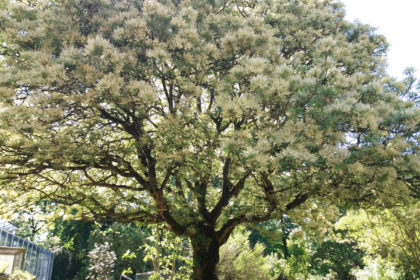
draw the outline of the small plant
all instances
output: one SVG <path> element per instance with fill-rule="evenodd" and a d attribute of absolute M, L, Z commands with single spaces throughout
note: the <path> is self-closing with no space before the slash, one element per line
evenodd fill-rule
<path fill-rule="evenodd" d="M 104 280 L 111 280 L 112 278 L 111 276 L 114 270 L 115 263 L 117 259 L 114 251 L 110 251 L 110 245 L 107 241 L 103 244 L 95 244 L 95 248 L 89 252 L 88 256 L 90 261 L 89 275 L 87 279 Z"/>
<path fill-rule="evenodd" d="M 32 275 L 27 272 L 22 272 L 24 271 L 18 270 L 14 271 L 11 275 L 6 274 L 5 272 L 7 268 L 8 267 L 6 266 L 1 266 L 0 269 L 0 280 L 34 280 L 35 278 L 36 277 Z M 6 269 L 4 268 L 5 267 L 6 267 Z"/>
<path fill-rule="evenodd" d="M 6 263 L 4 264 L 0 264 L 0 280 L 7 280 L 8 278 L 8 276 L 6 272 L 8 268 L 8 264 Z"/>
<path fill-rule="evenodd" d="M 35 278 L 36 277 L 27 272 L 24 272 L 20 270 L 17 270 L 13 272 L 9 279 L 12 280 L 34 280 Z"/>

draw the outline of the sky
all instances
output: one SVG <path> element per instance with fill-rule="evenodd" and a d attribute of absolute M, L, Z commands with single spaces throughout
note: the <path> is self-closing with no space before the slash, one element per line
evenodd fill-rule
<path fill-rule="evenodd" d="M 378 28 L 377 33 L 385 35 L 390 44 L 390 48 L 388 52 L 388 73 L 394 77 L 403 78 L 402 72 L 408 66 L 416 68 L 416 76 L 420 78 L 420 0 L 340 0 L 345 5 L 346 15 L 346 19 L 350 21 L 358 20 L 362 23 L 368 24 Z"/>

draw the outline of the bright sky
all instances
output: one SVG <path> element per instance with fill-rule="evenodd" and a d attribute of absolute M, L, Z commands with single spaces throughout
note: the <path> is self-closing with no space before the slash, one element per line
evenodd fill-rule
<path fill-rule="evenodd" d="M 416 68 L 416 76 L 420 78 L 420 0 L 340 0 L 344 3 L 346 11 L 346 17 L 349 21 L 358 20 L 362 22 L 378 28 L 377 33 L 385 35 L 390 44 L 390 48 L 388 52 L 388 73 L 395 77 L 401 78 L 403 70 L 408 66 Z"/>

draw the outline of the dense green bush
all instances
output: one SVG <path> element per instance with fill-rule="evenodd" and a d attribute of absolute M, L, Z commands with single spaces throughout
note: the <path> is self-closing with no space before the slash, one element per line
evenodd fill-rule
<path fill-rule="evenodd" d="M 242 231 L 237 231 L 232 236 L 227 243 L 222 246 L 220 252 L 220 261 L 218 267 L 218 274 L 221 280 L 267 280 L 276 279 L 277 276 L 276 269 L 279 260 L 273 254 L 264 256 L 264 247 L 261 243 L 257 243 L 252 249 L 249 240 L 250 232 Z"/>
<path fill-rule="evenodd" d="M 10 275 L 8 275 L 4 273 L 0 273 L 0 280 L 34 280 L 35 278 L 36 277 L 26 272 L 24 272 L 20 270 L 16 270 Z"/>

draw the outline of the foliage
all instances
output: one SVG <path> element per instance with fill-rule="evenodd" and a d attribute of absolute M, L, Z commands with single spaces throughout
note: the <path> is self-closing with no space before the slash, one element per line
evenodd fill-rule
<path fill-rule="evenodd" d="M 143 244 L 140 248 L 144 251 L 145 256 L 144 261 L 151 261 L 153 265 L 153 269 L 154 273 L 150 276 L 150 279 L 160 280 L 161 279 L 175 279 L 179 280 L 184 279 L 188 279 L 191 274 L 191 248 L 189 242 L 183 238 L 176 236 L 172 233 L 163 230 L 163 226 L 152 226 L 148 228 L 151 232 L 147 236 L 142 232 Z"/>
<path fill-rule="evenodd" d="M 140 247 L 143 243 L 142 234 L 139 232 L 140 228 L 133 224 L 118 224 L 120 223 L 104 224 L 87 222 L 70 220 L 56 220 L 51 228 L 47 240 L 42 242 L 51 250 L 55 253 L 55 257 L 53 273 L 53 278 L 63 280 L 85 280 L 88 274 L 89 261 L 87 256 L 89 251 L 93 249 L 95 243 L 102 244 L 109 243 L 111 251 L 115 252 L 117 258 L 114 268 L 113 278 L 119 278 L 122 272 L 128 270 L 132 273 L 125 273 L 130 276 L 136 273 L 152 270 L 152 266 L 143 261 L 144 253 Z M 130 258 L 126 257 L 128 251 L 130 251 Z M 150 233 L 146 232 L 146 236 Z"/>
<path fill-rule="evenodd" d="M 32 275 L 27 272 L 19 271 L 21 270 L 17 270 L 13 272 L 10 278 L 10 280 L 34 280 L 35 278 L 36 277 Z"/>
<path fill-rule="evenodd" d="M 249 238 L 251 246 L 252 248 L 258 242 L 262 243 L 265 247 L 264 254 L 276 253 L 281 253 L 281 257 L 286 260 L 290 255 L 289 249 L 287 244 L 291 234 L 298 226 L 297 224 L 293 223 L 290 217 L 284 216 L 280 220 L 280 222 L 276 221 L 269 221 L 249 226 L 251 232 Z"/>
<path fill-rule="evenodd" d="M 301 1 L 279 0 L 255 1 L 184 0 L 180 1 L 154 0 L 59 0 L 37 9 L 25 2 L 12 1 L 0 13 L 1 53 L 3 60 L 0 78 L 0 169 L 1 191 L 13 202 L 0 208 L 0 212 L 14 212 L 17 208 L 46 199 L 58 203 L 65 215 L 84 219 L 155 224 L 166 223 L 173 233 L 189 237 L 193 249 L 194 279 L 214 279 L 220 246 L 225 243 L 236 226 L 246 223 L 261 222 L 287 215 L 298 221 L 309 219 L 311 226 L 319 226 L 315 218 L 322 217 L 322 206 L 313 212 L 312 201 L 321 206 L 349 202 L 389 207 L 416 194 L 420 169 L 418 153 L 420 113 L 409 83 L 400 83 L 385 75 L 384 61 L 387 44 L 370 26 L 345 22 L 341 4 L 334 1 Z"/>
<path fill-rule="evenodd" d="M 142 228 L 134 224 L 123 224 L 115 223 L 102 225 L 96 222 L 94 229 L 90 234 L 88 242 L 90 249 L 94 243 L 103 243 L 108 242 L 110 245 L 110 250 L 116 253 L 117 260 L 115 263 L 113 277 L 118 279 L 124 270 L 126 275 L 131 276 L 139 272 L 150 271 L 153 267 L 142 260 L 146 254 L 141 247 L 144 245 L 144 233 L 142 232 Z"/>
<path fill-rule="evenodd" d="M 55 255 L 54 259 L 53 276 L 52 274 L 53 279 L 74 280 L 85 280 L 88 274 L 88 270 L 89 262 L 87 256 L 89 250 L 93 248 L 93 244 L 89 244 L 89 238 L 94 228 L 94 224 L 90 222 L 88 223 L 81 221 L 72 221 L 56 220 L 48 236 L 48 240 L 52 241 L 49 248 Z"/>
<path fill-rule="evenodd" d="M 56 221 L 55 231 L 51 233 L 50 238 L 58 237 L 59 241 L 58 246 L 54 249 L 56 254 L 54 268 L 54 277 L 57 279 L 86 279 L 88 272 L 88 251 L 93 249 L 95 243 L 101 244 L 108 243 L 109 249 L 115 253 L 117 259 L 114 264 L 114 272 L 109 275 L 116 279 L 119 278 L 122 273 L 128 276 L 133 276 L 137 273 L 148 271 L 155 271 L 154 278 L 159 279 L 160 275 L 164 276 L 173 275 L 174 279 L 185 279 L 191 272 L 191 251 L 188 241 L 163 230 L 161 226 L 158 227 L 154 226 L 147 227 L 133 224 L 125 224 L 113 223 L 111 224 L 89 223 L 78 221 Z"/>
<path fill-rule="evenodd" d="M 0 273 L 0 280 L 34 280 L 35 278 L 36 277 L 26 272 L 24 272 L 20 270 L 16 270 L 10 275 L 5 275 L 4 273 Z"/>
<path fill-rule="evenodd" d="M 280 222 L 274 221 L 266 222 L 252 227 L 253 231 L 250 236 L 251 244 L 261 240 L 271 248 L 270 252 L 275 252 L 281 259 L 279 267 L 281 272 L 282 277 L 289 279 L 306 279 L 309 277 L 316 278 L 317 274 L 321 277 L 335 277 L 338 279 L 354 279 L 354 275 L 353 270 L 364 267 L 363 257 L 365 256 L 365 252 L 360 249 L 355 240 L 348 240 L 349 237 L 345 231 L 335 229 L 331 229 L 326 232 L 321 234 L 317 231 L 305 230 L 297 225 L 288 217 L 284 217 Z"/>
<path fill-rule="evenodd" d="M 420 225 L 419 221 L 420 209 L 420 202 L 413 202 L 408 205 L 398 206 L 390 209 L 382 210 L 377 209 L 363 210 L 350 213 L 340 221 L 340 227 L 349 230 L 352 237 L 359 240 L 360 244 L 368 253 L 381 256 L 386 259 L 387 258 L 394 263 L 404 276 L 404 279 L 418 279 L 420 276 Z"/>
<path fill-rule="evenodd" d="M 52 223 L 51 217 L 54 207 L 49 201 L 43 201 L 37 204 L 28 205 L 28 206 L 18 211 L 11 214 L 9 218 L 12 224 L 16 225 L 18 229 L 17 228 L 16 234 L 23 238 L 30 240 L 36 243 L 49 246 L 49 244 L 42 244 L 45 240 L 39 237 L 48 235 L 48 231 L 52 229 Z"/>
<path fill-rule="evenodd" d="M 7 263 L 2 264 L 4 263 L 0 264 L 0 274 L 1 276 L 5 276 L 8 268 L 9 268 L 9 264 Z"/>
<path fill-rule="evenodd" d="M 364 267 L 363 257 L 365 255 L 363 251 L 358 248 L 356 242 L 352 242 L 346 241 L 340 238 L 329 240 L 325 240 L 321 243 L 313 246 L 314 253 L 311 255 L 311 259 L 310 261 L 312 270 L 317 274 L 324 276 L 331 272 L 332 272 L 336 275 L 337 279 L 348 280 L 356 279 L 352 270 Z"/>
<path fill-rule="evenodd" d="M 275 269 L 279 260 L 272 254 L 264 256 L 264 246 L 260 243 L 258 243 L 251 249 L 249 239 L 250 232 L 237 230 L 232 236 L 227 243 L 222 246 L 220 250 L 220 261 L 218 265 L 218 274 L 221 280 L 261 280 L 276 279 L 277 275 Z"/>
<path fill-rule="evenodd" d="M 289 237 L 286 242 L 287 246 L 288 257 L 281 259 L 279 267 L 280 272 L 282 277 L 281 279 L 294 279 L 298 280 L 303 279 L 308 279 L 313 272 L 311 268 L 311 251 L 310 249 L 311 241 L 300 229 L 296 229 Z"/>
<path fill-rule="evenodd" d="M 394 263 L 388 259 L 384 259 L 379 256 L 371 256 L 367 255 L 364 259 L 366 266 L 362 269 L 356 269 L 352 272 L 356 277 L 356 279 L 361 280 L 405 280 L 404 276 L 398 270 L 395 263 Z"/>
<path fill-rule="evenodd" d="M 117 259 L 114 251 L 110 251 L 110 245 L 106 242 L 103 244 L 95 244 L 94 248 L 88 253 L 89 263 L 90 265 L 89 270 L 89 274 L 87 278 L 93 280 L 97 279 L 98 280 L 109 280 L 113 279 L 112 275 L 114 271 L 115 262 Z"/>

